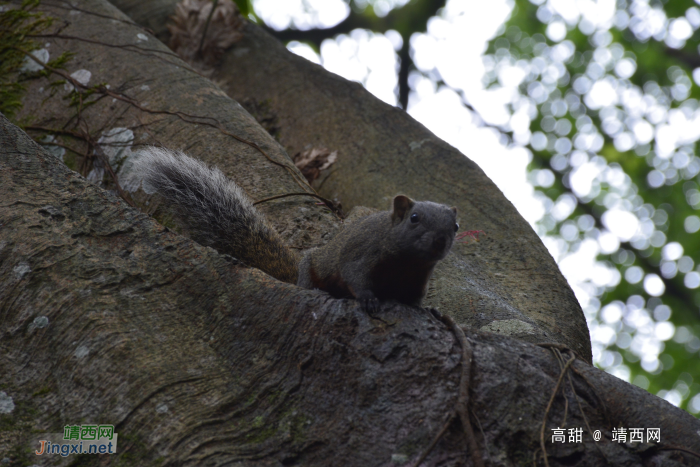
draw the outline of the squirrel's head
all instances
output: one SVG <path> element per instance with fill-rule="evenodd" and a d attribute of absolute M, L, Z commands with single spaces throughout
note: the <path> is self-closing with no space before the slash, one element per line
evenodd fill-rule
<path fill-rule="evenodd" d="M 428 261 L 439 261 L 446 256 L 452 246 L 456 232 L 459 228 L 457 221 L 457 208 L 428 201 L 415 201 L 403 195 L 398 195 L 393 200 L 393 206 L 391 216 L 395 241 L 397 242 L 398 251 L 402 254 L 410 254 L 415 257 Z"/>

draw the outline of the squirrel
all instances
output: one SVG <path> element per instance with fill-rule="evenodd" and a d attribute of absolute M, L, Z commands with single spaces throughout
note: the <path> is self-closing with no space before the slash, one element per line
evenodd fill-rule
<path fill-rule="evenodd" d="M 427 201 L 415 201 L 404 195 L 394 197 L 391 210 L 371 214 L 348 225 L 326 245 L 308 250 L 300 261 L 253 205 L 242 189 L 220 171 L 182 153 L 160 148 L 150 147 L 141 150 L 135 169 L 143 174 L 143 187 L 146 193 L 158 192 L 171 206 L 193 240 L 235 257 L 250 266 L 255 267 L 280 280 L 309 289 L 321 289 L 336 298 L 356 298 L 364 311 L 375 312 L 381 301 L 394 299 L 408 305 L 419 306 L 426 294 L 429 279 L 435 266 L 450 250 L 459 226 L 456 221 L 457 208 Z"/>

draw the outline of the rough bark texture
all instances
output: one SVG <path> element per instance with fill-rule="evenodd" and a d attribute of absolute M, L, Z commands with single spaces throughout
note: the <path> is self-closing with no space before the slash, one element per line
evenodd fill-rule
<path fill-rule="evenodd" d="M 455 409 L 462 377 L 462 350 L 453 332 L 426 310 L 388 303 L 374 317 L 361 312 L 357 303 L 285 284 L 173 232 L 103 188 L 99 176 L 93 184 L 61 162 L 59 146 L 49 144 L 50 154 L 0 115 L 0 462 L 4 465 L 135 465 L 368 466 L 413 465 Z M 66 64 L 66 76 L 89 70 L 91 92 L 78 96 L 60 83 L 55 94 L 48 92 L 61 75 L 31 78 L 20 119 L 37 139 L 52 128 L 57 143 L 84 151 L 92 174 L 92 150 L 102 151 L 142 210 L 151 212 L 158 201 L 137 190 L 138 174 L 129 173 L 129 164 L 140 144 L 158 144 L 183 149 L 222 168 L 255 198 L 301 190 L 292 173 L 272 163 L 253 148 L 235 141 L 230 133 L 257 142 L 276 162 L 289 163 L 286 153 L 238 105 L 104 1 L 90 0 L 76 8 L 48 1 L 40 7 L 58 20 L 61 35 L 41 38 L 53 58 L 65 49 L 76 53 Z M 699 421 L 660 399 L 576 360 L 545 417 L 563 363 L 549 350 L 503 336 L 466 329 L 472 351 L 470 405 L 476 440 L 490 465 L 544 464 L 538 435 L 543 418 L 549 465 L 697 465 L 697 458 L 685 451 L 700 452 Z M 570 291 L 554 268 L 549 282 L 536 282 L 544 297 L 522 297 L 520 286 L 503 287 L 520 277 L 511 262 L 521 246 L 502 243 L 500 235 L 519 233 L 521 220 L 468 247 L 467 260 L 453 254 L 455 275 L 437 277 L 453 295 L 461 322 L 491 322 L 498 316 L 520 316 L 536 330 L 525 338 L 569 343 L 584 358 L 590 358 L 567 327 L 545 326 L 522 311 L 551 296 L 566 297 Z M 65 425 L 113 423 L 120 439 L 117 454 L 110 457 L 34 456 L 37 435 L 62 432 Z M 338 224 L 305 196 L 267 204 L 262 208 L 293 245 L 303 248 L 322 242 Z M 471 465 L 462 425 L 454 420 L 424 461 L 425 466 Z M 358 110 L 347 113 L 356 120 L 365 107 L 400 148 L 406 141 L 395 132 L 418 131 L 406 116 L 357 91 Z M 297 60 L 277 44 L 260 48 L 261 64 L 269 63 L 269 50 L 307 71 L 313 98 L 345 89 L 340 80 Z M 461 200 L 473 209 L 504 201 L 466 159 L 454 167 L 477 179 Z M 621 427 L 661 428 L 661 443 L 627 445 L 609 441 L 612 428 Z M 425 146 L 439 149 L 443 162 L 425 157 L 405 161 L 409 171 L 417 172 L 423 163 L 445 164 L 454 152 L 428 134 Z M 563 425 L 584 428 L 583 443 L 551 444 L 551 429 Z M 604 439 L 594 447 L 583 413 L 592 429 L 604 431 Z M 65 162 L 79 169 L 80 158 L 67 152 Z M 447 195 L 456 187 L 434 183 L 434 189 Z M 348 118 L 352 136 L 362 122 Z M 70 98 L 96 102 L 70 107 Z M 522 252 L 522 264 L 540 259 Z M 375 176 L 392 176 L 388 165 Z M 478 188 L 489 201 L 471 195 Z M 299 84 L 290 69 L 290 86 Z M 552 303 L 541 302 L 545 315 Z M 433 196 L 434 201 L 457 201 Z"/>
<path fill-rule="evenodd" d="M 243 30 L 244 38 L 228 51 L 212 77 L 227 94 L 245 105 L 273 132 L 289 154 L 296 154 L 308 147 L 325 147 L 338 152 L 338 159 L 314 185 L 325 198 L 339 199 L 345 208 L 360 205 L 386 210 L 394 195 L 403 193 L 419 200 L 428 200 L 458 206 L 462 227 L 487 232 L 479 243 L 454 246 L 452 254 L 437 267 L 426 304 L 453 316 L 459 323 L 533 342 L 558 341 L 570 347 L 586 360 L 591 361 L 590 338 L 581 308 L 555 262 L 533 230 L 479 167 L 402 111 L 387 105 L 370 95 L 360 84 L 347 81 L 287 51 L 281 43 L 250 22 Z M 144 3 L 131 0 L 114 0 L 115 4 L 138 22 L 152 28 L 160 38 L 167 39 L 164 23 L 177 1 L 171 0 Z"/>
<path fill-rule="evenodd" d="M 452 332 L 424 309 L 387 305 L 373 318 L 361 312 L 353 300 L 331 300 L 327 294 L 297 288 L 275 280 L 168 230 L 114 195 L 84 180 L 0 115 L 0 397 L 0 454 L 7 465 L 124 465 L 369 466 L 412 465 L 440 429 L 458 398 L 461 350 Z M 662 400 L 577 360 L 570 374 L 588 423 L 606 434 L 596 450 L 567 378 L 549 413 L 544 437 L 550 466 L 637 465 L 697 465 L 698 459 L 686 451 L 700 452 L 700 421 Z M 527 465 L 539 446 L 539 429 L 561 369 L 549 350 L 494 334 L 466 331 L 473 354 L 471 365 L 471 403 L 478 443 L 491 466 Z M 116 456 L 34 456 L 30 440 L 43 433 L 62 432 L 65 424 L 113 423 L 120 439 Z M 426 459 L 424 466 L 470 465 L 461 426 L 455 420 Z M 661 443 L 627 445 L 609 441 L 611 429 L 617 427 L 660 427 Z M 551 428 L 565 425 L 584 428 L 583 443 L 551 444 Z"/>
<path fill-rule="evenodd" d="M 281 194 L 312 191 L 280 145 L 240 106 L 209 80 L 195 72 L 155 38 L 105 0 L 82 1 L 77 10 L 62 2 L 44 2 L 38 9 L 56 20 L 55 32 L 39 40 L 52 59 L 67 51 L 73 54 L 62 70 L 26 82 L 28 90 L 17 118 L 37 141 L 52 133 L 59 143 L 91 156 L 95 150 L 104 153 L 117 174 L 122 188 L 131 195 L 140 208 L 150 214 L 155 213 L 160 220 L 170 227 L 178 227 L 171 219 L 167 207 L 162 207 L 159 199 L 140 190 L 141 175 L 131 169 L 140 147 L 154 145 L 181 150 L 219 168 L 242 187 L 254 201 Z M 339 224 L 337 217 L 317 205 L 318 199 L 297 195 L 257 205 L 293 248 L 303 249 L 325 243 L 329 232 L 334 232 Z M 102 180 L 91 163 L 69 151 L 63 157 L 69 167 Z M 66 78 L 62 75 L 85 76 L 90 73 L 86 86 L 78 88 L 82 96 L 73 93 L 70 84 L 51 85 Z M 257 144 L 274 162 L 270 161 L 262 152 L 240 141 L 235 136 Z M 105 175 L 106 187 L 115 188 L 110 176 Z"/>

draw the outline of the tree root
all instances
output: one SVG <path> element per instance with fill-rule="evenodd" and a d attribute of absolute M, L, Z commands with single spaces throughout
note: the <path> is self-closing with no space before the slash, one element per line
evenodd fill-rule
<path fill-rule="evenodd" d="M 546 425 L 547 418 L 552 405 L 558 391 L 570 365 L 575 361 L 576 357 L 577 356 L 573 355 L 566 363 L 562 369 L 559 377 L 551 396 L 548 404 L 545 411 L 540 432 L 540 449 L 542 450 L 544 462 L 546 467 L 550 467 L 549 466 L 544 440 L 544 433 Z"/>
<path fill-rule="evenodd" d="M 469 397 L 470 375 L 472 356 L 472 349 L 462 330 L 454 321 L 450 316 L 440 314 L 437 310 L 431 309 L 431 313 L 438 319 L 449 327 L 457 339 L 462 349 L 461 368 L 461 375 L 458 398 L 454 408 L 451 412 L 442 428 L 414 465 L 414 467 L 418 467 L 424 460 L 447 430 L 454 418 L 459 417 L 464 431 L 466 442 L 470 452 L 475 467 L 484 467 L 484 463 L 478 446 L 475 437 L 469 417 Z"/>

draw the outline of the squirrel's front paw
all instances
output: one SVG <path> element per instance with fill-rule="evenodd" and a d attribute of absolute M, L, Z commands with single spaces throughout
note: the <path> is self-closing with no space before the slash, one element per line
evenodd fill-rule
<path fill-rule="evenodd" d="M 379 300 L 375 297 L 371 298 L 365 299 L 360 300 L 361 307 L 366 313 L 371 314 L 376 314 L 379 310 Z"/>
<path fill-rule="evenodd" d="M 370 290 L 363 293 L 358 294 L 356 298 L 360 305 L 362 310 L 367 313 L 372 314 L 379 312 L 379 301 Z"/>

